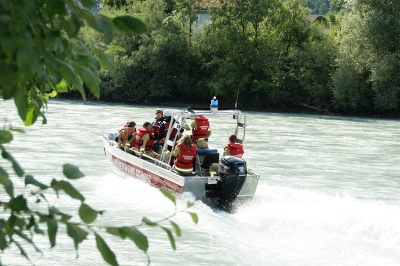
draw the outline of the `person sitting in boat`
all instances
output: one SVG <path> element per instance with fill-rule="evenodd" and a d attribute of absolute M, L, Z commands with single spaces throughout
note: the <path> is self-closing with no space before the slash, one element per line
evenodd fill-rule
<path fill-rule="evenodd" d="M 174 170 L 181 174 L 186 175 L 191 174 L 193 171 L 193 163 L 195 159 L 196 155 L 196 145 L 193 145 L 192 142 L 190 135 L 185 134 L 184 136 L 179 139 L 174 150 L 171 154 L 167 148 L 165 152 L 166 156 L 170 156 L 171 155 L 175 157 L 173 168 L 173 170 Z"/>
<path fill-rule="evenodd" d="M 117 130 L 118 134 L 123 130 L 127 127 L 129 126 L 127 125 L 131 122 L 129 121 L 126 122 L 126 123 Z M 119 143 L 117 142 L 119 142 L 118 135 L 117 136 L 116 138 L 115 136 L 115 142 Z"/>
<path fill-rule="evenodd" d="M 135 143 L 134 148 L 136 152 L 144 153 L 147 156 L 158 159 L 158 161 L 161 157 L 161 155 L 153 151 L 153 146 L 155 139 L 155 137 L 152 131 L 152 124 L 149 122 L 145 122 L 142 127 L 137 129 L 135 139 Z"/>
<path fill-rule="evenodd" d="M 228 144 L 224 147 L 223 157 L 228 156 L 233 156 L 237 157 L 242 158 L 242 157 L 244 153 L 243 145 L 242 144 L 238 142 L 237 136 L 235 134 L 231 134 L 233 135 L 230 135 Z M 213 163 L 210 167 L 210 172 L 217 172 L 219 167 L 219 163 Z"/>
<path fill-rule="evenodd" d="M 129 147 L 133 147 L 135 134 L 136 134 L 136 127 L 135 129 L 136 123 L 133 121 L 128 121 L 122 130 L 120 130 L 118 135 L 117 137 L 118 147 L 121 149 L 126 151 Z"/>
<path fill-rule="evenodd" d="M 127 121 L 125 124 L 118 129 L 118 133 L 120 133 L 124 128 L 128 127 L 128 126 L 131 121 Z"/>
<path fill-rule="evenodd" d="M 202 149 L 208 149 L 208 139 L 211 135 L 211 131 L 210 124 L 208 118 L 202 115 L 198 115 L 200 116 L 196 116 L 195 121 L 192 122 L 191 125 L 185 124 L 182 126 L 187 130 L 192 130 L 192 138 L 197 147 L 201 148 Z"/>

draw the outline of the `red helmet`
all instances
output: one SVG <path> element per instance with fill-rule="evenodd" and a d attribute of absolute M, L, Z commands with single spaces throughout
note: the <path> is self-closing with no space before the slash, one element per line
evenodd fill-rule
<path fill-rule="evenodd" d="M 156 114 L 161 113 L 159 114 L 163 115 L 163 110 L 157 109 L 156 112 Z"/>

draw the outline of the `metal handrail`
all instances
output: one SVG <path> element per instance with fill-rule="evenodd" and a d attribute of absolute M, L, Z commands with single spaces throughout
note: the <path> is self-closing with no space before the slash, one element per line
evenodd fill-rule
<path fill-rule="evenodd" d="M 137 151 L 133 149 L 129 149 L 134 152 L 136 156 L 138 156 L 140 158 L 144 157 L 144 158 L 148 159 L 153 162 L 152 163 L 165 169 L 169 171 L 172 171 L 172 167 L 168 164 L 161 161 L 155 158 L 149 156 L 143 153 Z"/>

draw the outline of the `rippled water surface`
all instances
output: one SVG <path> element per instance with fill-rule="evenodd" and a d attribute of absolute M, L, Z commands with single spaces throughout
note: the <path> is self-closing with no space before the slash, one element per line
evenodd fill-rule
<path fill-rule="evenodd" d="M 247 122 L 244 158 L 252 169 L 261 175 L 254 201 L 245 206 L 240 206 L 236 213 L 230 214 L 211 210 L 208 206 L 198 202 L 190 209 L 199 215 L 199 223 L 195 225 L 187 214 L 180 214 L 173 219 L 182 228 L 182 237 L 176 238 L 177 250 L 173 251 L 164 231 L 158 228 L 143 228 L 150 241 L 149 255 L 153 265 L 372 265 L 400 265 L 400 123 L 396 120 L 251 112 L 244 111 L 247 116 Z M 114 131 L 127 120 L 133 119 L 140 125 L 146 121 L 152 121 L 156 107 L 150 107 L 68 101 L 51 101 L 47 115 L 48 125 L 41 125 L 39 121 L 33 127 L 24 128 L 18 117 L 12 101 L 1 101 L 0 120 L 25 129 L 25 134 L 16 133 L 12 144 L 6 146 L 26 171 L 45 183 L 54 178 L 62 179 L 62 163 L 74 163 L 86 174 L 85 178 L 75 181 L 74 185 L 80 189 L 89 205 L 96 209 L 106 211 L 97 220 L 95 230 L 101 231 L 101 225 L 137 225 L 143 216 L 156 220 L 163 218 L 174 212 L 173 204 L 156 189 L 136 180 L 120 176 L 112 170 L 104 156 L 101 138 L 102 134 Z M 65 228 L 60 228 L 55 249 L 50 249 L 48 239 L 35 236 L 34 240 L 44 254 L 34 253 L 32 248 L 27 247 L 34 265 L 106 265 L 96 247 L 94 239 L 90 237 L 80 245 L 78 256 L 74 249 L 72 240 L 66 235 Z M 145 265 L 148 259 L 128 240 L 121 240 L 102 234 L 117 256 L 120 265 Z M 221 151 L 232 131 L 223 124 L 221 118 L 212 118 L 211 125 L 213 132 L 208 145 Z M 67 213 L 75 215 L 80 202 L 62 197 L 49 197 L 49 201 Z M 19 255 L 19 251 L 14 247 L 0 255 L 4 265 L 29 265 L 28 261 Z M 183 207 L 191 195 L 178 196 L 178 207 Z M 23 188 L 23 181 L 15 179 L 17 189 Z M 6 163 L 1 160 L 1 166 L 8 169 Z"/>

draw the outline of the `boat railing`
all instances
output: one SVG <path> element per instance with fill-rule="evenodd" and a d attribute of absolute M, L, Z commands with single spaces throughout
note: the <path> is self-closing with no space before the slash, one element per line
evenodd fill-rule
<path fill-rule="evenodd" d="M 169 171 L 172 171 L 172 167 L 168 164 L 161 161 L 155 158 L 149 156 L 145 154 L 135 151 L 135 153 L 138 157 L 150 162 Z"/>
<path fill-rule="evenodd" d="M 172 167 L 168 164 L 156 159 L 153 161 L 155 161 L 155 165 L 159 166 L 169 171 L 172 171 Z"/>

